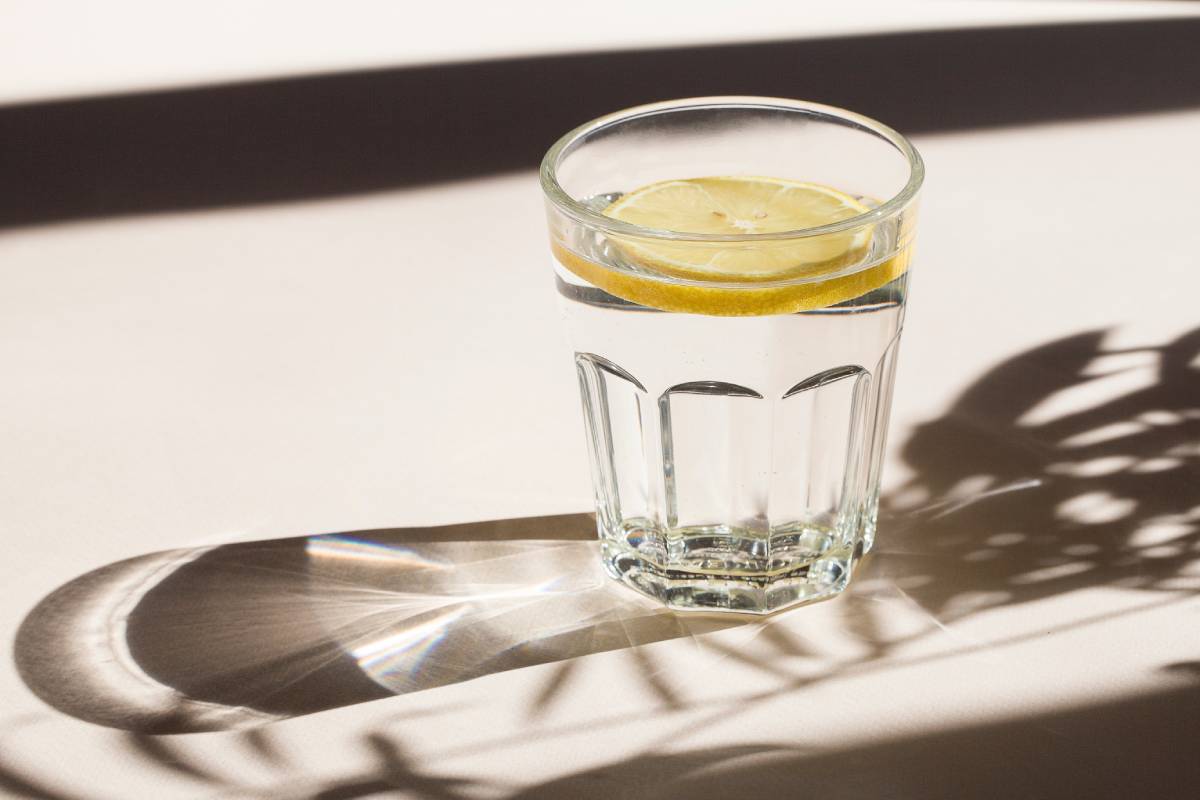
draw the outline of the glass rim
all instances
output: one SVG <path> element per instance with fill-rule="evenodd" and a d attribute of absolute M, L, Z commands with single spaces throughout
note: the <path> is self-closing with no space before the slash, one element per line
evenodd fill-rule
<path fill-rule="evenodd" d="M 896 130 L 867 116 L 833 106 L 793 99 L 752 96 L 714 96 L 671 100 L 631 107 L 598 117 L 571 130 L 556 141 L 546 153 L 541 163 L 539 173 L 543 193 L 560 211 L 583 225 L 619 236 L 687 242 L 742 243 L 799 239 L 843 232 L 871 224 L 900 212 L 915 198 L 923 183 L 925 171 L 922 158 L 910 141 Z M 703 234 L 644 227 L 603 215 L 570 196 L 558 182 L 556 171 L 559 163 L 587 135 L 616 124 L 666 112 L 704 108 L 762 108 L 805 112 L 850 123 L 887 141 L 907 160 L 909 167 L 908 180 L 898 193 L 866 212 L 823 225 L 771 233 Z"/>

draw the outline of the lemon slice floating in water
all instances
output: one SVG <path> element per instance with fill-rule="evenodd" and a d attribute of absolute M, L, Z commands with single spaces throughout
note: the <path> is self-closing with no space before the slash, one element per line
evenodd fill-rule
<path fill-rule="evenodd" d="M 566 268 L 596 286 L 629 301 L 664 310 L 715 315 L 757 315 L 786 313 L 821 308 L 858 297 L 897 278 L 908 267 L 906 250 L 881 263 L 849 274 L 835 274 L 866 259 L 874 230 L 871 225 L 816 236 L 770 240 L 769 235 L 826 225 L 866 213 L 870 209 L 851 196 L 824 186 L 774 178 L 737 176 L 673 180 L 652 184 L 623 195 L 602 211 L 604 215 L 642 227 L 696 234 L 767 234 L 761 241 L 687 241 L 609 236 L 610 240 L 627 260 L 666 279 L 605 267 L 555 244 L 555 255 Z M 793 280 L 804 281 L 782 286 L 757 284 Z"/>

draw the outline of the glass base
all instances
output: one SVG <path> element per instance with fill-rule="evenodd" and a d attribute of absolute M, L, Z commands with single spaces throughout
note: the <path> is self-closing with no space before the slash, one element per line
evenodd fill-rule
<path fill-rule="evenodd" d="M 695 572 L 667 569 L 638 553 L 602 539 L 601 548 L 603 565 L 608 574 L 620 582 L 677 610 L 767 614 L 783 609 L 831 598 L 842 592 L 849 583 L 854 563 L 861 554 L 861 549 L 830 551 L 799 565 L 793 565 L 785 571 L 758 574 L 740 573 Z"/>

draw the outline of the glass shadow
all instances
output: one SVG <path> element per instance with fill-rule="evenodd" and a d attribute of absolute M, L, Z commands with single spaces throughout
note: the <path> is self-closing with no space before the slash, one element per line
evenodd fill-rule
<path fill-rule="evenodd" d="M 681 637 L 738 624 L 737 618 L 681 617 L 613 583 L 601 571 L 593 516 L 578 514 L 435 527 L 360 531 L 159 552 L 109 565 L 79 577 L 48 596 L 27 617 L 16 638 L 16 661 L 23 679 L 43 700 L 67 713 L 97 723 L 141 732 L 173 733 L 236 728 L 453 683 L 501 671 Z"/>

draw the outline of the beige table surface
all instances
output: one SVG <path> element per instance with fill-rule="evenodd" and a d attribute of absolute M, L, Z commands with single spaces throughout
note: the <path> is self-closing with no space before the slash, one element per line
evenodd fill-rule
<path fill-rule="evenodd" d="M 915 137 L 929 165 L 919 255 L 897 386 L 880 541 L 846 597 L 754 622 L 727 626 L 666 616 L 595 577 L 584 519 L 590 499 L 570 354 L 559 329 L 535 175 L 525 172 L 334 199 L 70 222 L 5 230 L 0 240 L 0 635 L 14 657 L 0 661 L 0 794 L 41 798 L 360 797 L 480 798 L 761 797 L 1195 797 L 1200 785 L 1194 742 L 1200 730 L 1200 211 L 1200 111 L 1186 110 Z M 527 521 L 429 531 L 426 526 L 510 519 Z"/>

